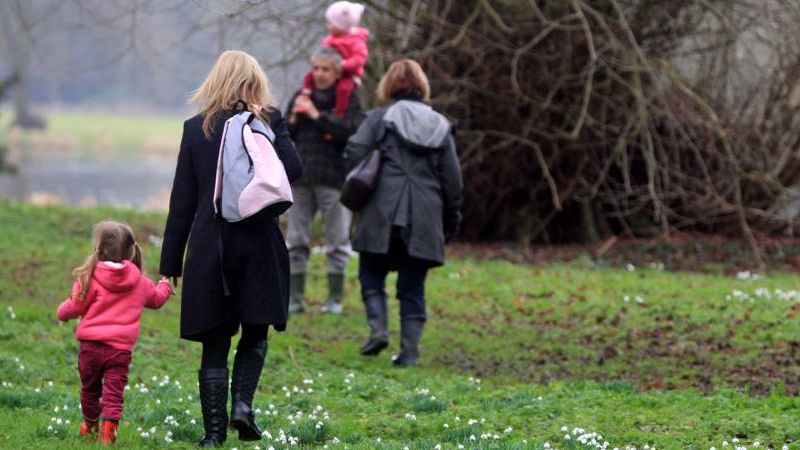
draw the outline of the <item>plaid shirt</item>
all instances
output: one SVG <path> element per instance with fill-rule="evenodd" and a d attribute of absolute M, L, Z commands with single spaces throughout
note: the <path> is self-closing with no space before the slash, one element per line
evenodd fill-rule
<path fill-rule="evenodd" d="M 349 105 L 344 117 L 335 117 L 332 112 L 335 105 L 335 87 L 325 91 L 312 91 L 311 100 L 320 112 L 319 118 L 315 121 L 302 114 L 298 114 L 296 123 L 289 126 L 290 135 L 303 163 L 303 176 L 294 184 L 311 185 L 322 185 L 338 189 L 342 187 L 346 174 L 343 152 L 348 139 L 357 129 L 364 117 L 364 113 L 356 91 L 351 94 Z M 286 117 L 290 116 L 299 91 L 294 94 L 287 106 Z"/>

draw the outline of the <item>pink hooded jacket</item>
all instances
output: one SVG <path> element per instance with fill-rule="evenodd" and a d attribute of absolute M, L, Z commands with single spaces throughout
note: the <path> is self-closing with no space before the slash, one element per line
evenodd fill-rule
<path fill-rule="evenodd" d="M 322 42 L 323 46 L 333 48 L 343 57 L 342 66 L 343 71 L 347 74 L 356 77 L 362 77 L 364 73 L 364 69 L 368 56 L 367 39 L 370 33 L 368 29 L 361 27 L 353 27 L 348 33 L 340 36 L 329 34 Z"/>
<path fill-rule="evenodd" d="M 63 321 L 83 317 L 75 331 L 75 337 L 79 340 L 102 342 L 118 349 L 131 351 L 135 345 L 139 334 L 141 312 L 145 308 L 158 309 L 166 303 L 172 291 L 168 283 L 159 283 L 156 287 L 153 282 L 144 276 L 132 262 L 124 260 L 122 266 L 101 262 L 96 265 L 85 299 L 81 301 L 77 299 L 81 286 L 79 281 L 74 282 L 71 296 L 59 305 L 56 318 Z"/>

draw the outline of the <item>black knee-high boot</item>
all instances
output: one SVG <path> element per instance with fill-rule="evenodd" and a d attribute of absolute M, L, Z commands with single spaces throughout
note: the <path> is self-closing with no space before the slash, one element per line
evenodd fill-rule
<path fill-rule="evenodd" d="M 198 444 L 202 448 L 220 447 L 227 439 L 227 427 L 228 423 L 227 406 L 228 368 L 206 368 L 199 370 L 199 388 L 205 435 Z"/>
<path fill-rule="evenodd" d="M 370 334 L 367 340 L 360 349 L 360 354 L 368 356 L 377 355 L 388 346 L 388 312 L 387 295 L 385 291 L 379 291 L 369 291 L 362 294 L 365 307 L 367 322 L 370 329 Z"/>
<path fill-rule="evenodd" d="M 400 353 L 392 357 L 392 361 L 395 367 L 404 367 L 416 365 L 419 354 L 419 343 L 423 330 L 425 322 L 425 318 L 401 318 L 401 338 Z"/>
<path fill-rule="evenodd" d="M 243 441 L 253 441 L 261 439 L 261 432 L 256 423 L 252 405 L 254 394 L 257 387 L 264 363 L 267 350 L 267 340 L 262 340 L 252 347 L 238 348 L 234 361 L 231 388 L 232 401 L 230 426 L 239 431 L 239 438 Z"/>

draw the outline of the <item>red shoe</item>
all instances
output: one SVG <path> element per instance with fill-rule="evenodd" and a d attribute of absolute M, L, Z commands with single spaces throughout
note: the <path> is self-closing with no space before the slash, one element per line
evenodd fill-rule
<path fill-rule="evenodd" d="M 109 445 L 114 443 L 116 439 L 117 430 L 118 424 L 113 422 L 104 420 L 100 432 L 100 437 L 99 439 L 102 444 Z"/>
<path fill-rule="evenodd" d="M 96 437 L 99 427 L 98 421 L 89 421 L 85 418 L 80 429 L 80 435 L 84 437 Z"/>

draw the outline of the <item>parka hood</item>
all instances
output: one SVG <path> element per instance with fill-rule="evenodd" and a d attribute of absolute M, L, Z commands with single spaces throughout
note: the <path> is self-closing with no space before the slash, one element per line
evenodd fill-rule
<path fill-rule="evenodd" d="M 419 101 L 409 100 L 398 100 L 390 106 L 383 117 L 383 121 L 387 128 L 392 130 L 400 136 L 404 141 L 420 150 L 436 150 L 443 147 L 451 130 L 451 125 L 447 119 L 428 105 Z"/>
<path fill-rule="evenodd" d="M 98 262 L 93 273 L 93 279 L 109 291 L 114 292 L 126 292 L 132 290 L 139 281 L 141 273 L 138 267 L 128 260 L 124 260 L 121 267 L 114 266 L 110 265 L 105 262 Z"/>

